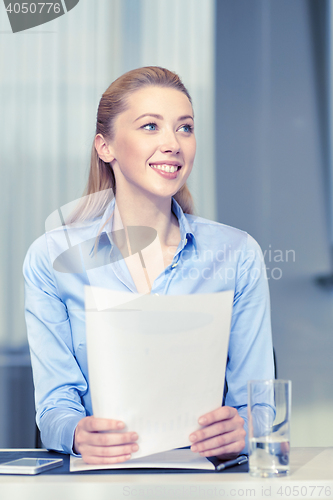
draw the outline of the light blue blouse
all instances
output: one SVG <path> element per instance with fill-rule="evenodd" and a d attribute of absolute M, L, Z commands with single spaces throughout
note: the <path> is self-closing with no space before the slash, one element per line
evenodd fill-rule
<path fill-rule="evenodd" d="M 98 286 L 135 294 L 136 288 L 124 260 L 120 259 L 111 236 L 112 222 L 107 222 L 95 246 L 96 240 L 100 230 L 113 212 L 115 199 L 107 207 L 103 216 L 82 225 L 63 226 L 46 233 L 31 245 L 24 262 L 26 320 L 35 388 L 36 418 L 44 447 L 67 453 L 72 453 L 74 431 L 80 419 L 93 414 L 88 379 L 84 307 L 84 285 Z M 272 348 L 269 294 L 264 261 L 260 248 L 256 241 L 246 233 L 237 229 L 192 215 L 185 214 L 173 198 L 172 209 L 179 222 L 181 240 L 171 264 L 154 281 L 151 293 L 176 295 L 199 293 L 212 293 L 227 290 L 234 290 L 234 298 L 223 404 L 235 407 L 245 420 L 247 430 L 247 380 L 275 378 Z"/>

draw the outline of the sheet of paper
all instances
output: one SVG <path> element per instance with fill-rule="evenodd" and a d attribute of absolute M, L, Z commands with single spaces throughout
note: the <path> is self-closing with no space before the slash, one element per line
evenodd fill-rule
<path fill-rule="evenodd" d="M 184 469 L 192 469 L 215 470 L 214 465 L 206 458 L 194 453 L 188 449 L 176 449 L 136 459 L 132 459 L 124 463 L 107 465 L 89 465 L 84 462 L 82 458 L 71 456 L 70 459 L 70 472 L 90 470 L 136 468 L 161 468 Z"/>
<path fill-rule="evenodd" d="M 133 454 L 133 459 L 172 449 L 190 445 L 189 435 L 199 428 L 198 419 L 201 415 L 219 407 L 222 402 L 233 297 L 233 291 L 212 294 L 172 296 L 142 295 L 115 291 L 94 287 L 85 287 L 88 367 L 94 417 L 119 419 L 125 422 L 126 430 L 138 432 L 139 451 Z"/>

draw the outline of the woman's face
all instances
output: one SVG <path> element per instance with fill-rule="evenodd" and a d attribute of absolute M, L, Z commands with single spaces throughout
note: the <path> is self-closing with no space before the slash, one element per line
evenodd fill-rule
<path fill-rule="evenodd" d="M 192 106 L 184 93 L 175 89 L 155 86 L 150 86 L 139 90 L 129 96 L 127 110 L 117 116 L 114 125 L 114 138 L 109 144 L 109 149 L 113 158 L 112 164 L 116 180 L 117 194 L 122 192 L 126 195 L 144 194 L 149 197 L 156 197 L 170 198 L 183 186 L 192 169 L 196 148 Z"/>

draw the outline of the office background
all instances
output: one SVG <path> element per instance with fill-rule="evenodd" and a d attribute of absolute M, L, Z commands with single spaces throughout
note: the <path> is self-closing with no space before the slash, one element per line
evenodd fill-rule
<path fill-rule="evenodd" d="M 330 160 L 330 0 L 98 0 L 81 0 L 73 10 L 53 22 L 13 35 L 4 8 L 0 16 L 0 124 L 1 132 L 0 167 L 2 217 L 0 221 L 2 238 L 0 268 L 0 448 L 34 446 L 34 423 L 33 390 L 23 311 L 24 307 L 22 261 L 31 242 L 44 232 L 46 218 L 61 206 L 80 197 L 86 181 L 98 102 L 102 93 L 115 78 L 129 69 L 144 65 L 161 65 L 179 73 L 193 96 L 198 152 L 190 183 L 198 214 L 246 230 L 256 238 L 264 251 L 271 293 L 273 334 L 279 378 L 290 378 L 293 383 L 292 446 L 333 445 L 332 421 L 333 417 L 333 291 L 317 284 L 316 277 L 332 273 L 331 255 Z"/>

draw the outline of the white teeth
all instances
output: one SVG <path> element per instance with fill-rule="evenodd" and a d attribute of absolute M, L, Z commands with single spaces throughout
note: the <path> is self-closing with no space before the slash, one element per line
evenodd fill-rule
<path fill-rule="evenodd" d="M 163 164 L 164 165 L 159 164 L 157 165 L 151 164 L 150 166 L 153 168 L 167 172 L 173 173 L 178 170 L 178 166 L 175 166 Z"/>

